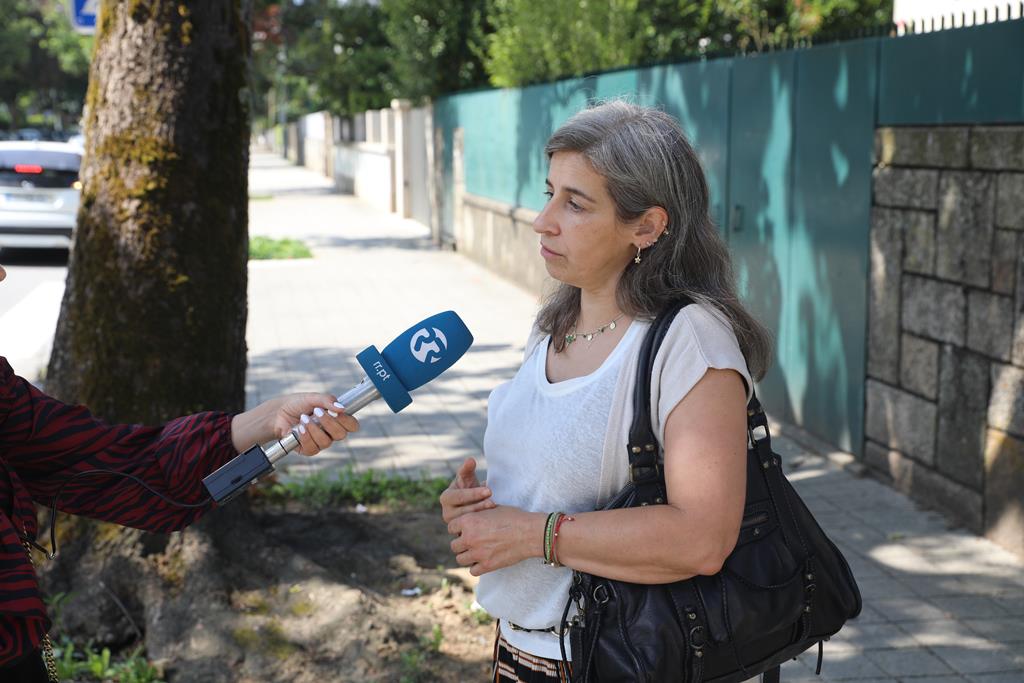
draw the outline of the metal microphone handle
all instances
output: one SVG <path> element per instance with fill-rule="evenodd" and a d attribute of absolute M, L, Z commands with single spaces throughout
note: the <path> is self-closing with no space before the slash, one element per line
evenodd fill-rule
<path fill-rule="evenodd" d="M 337 402 L 344 406 L 344 414 L 353 415 L 358 411 L 381 396 L 380 392 L 368 377 L 364 377 L 360 383 L 338 398 Z M 298 426 L 291 428 L 291 432 L 281 439 L 269 442 L 262 447 L 270 463 L 275 463 L 299 446 L 298 433 Z"/>

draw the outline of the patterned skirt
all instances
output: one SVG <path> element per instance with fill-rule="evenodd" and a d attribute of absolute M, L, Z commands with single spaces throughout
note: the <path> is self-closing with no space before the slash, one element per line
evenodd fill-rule
<path fill-rule="evenodd" d="M 571 676 L 571 665 L 567 667 L 562 661 L 535 656 L 511 646 L 503 637 L 499 629 L 496 636 L 491 683 L 568 683 Z"/>

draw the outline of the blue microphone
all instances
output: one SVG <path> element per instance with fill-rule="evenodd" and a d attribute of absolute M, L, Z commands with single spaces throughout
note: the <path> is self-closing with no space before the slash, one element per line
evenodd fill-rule
<path fill-rule="evenodd" d="M 435 378 L 454 364 L 473 344 L 473 336 L 455 311 L 446 311 L 424 319 L 398 336 L 381 351 L 371 345 L 355 356 L 366 375 L 361 382 L 337 399 L 346 414 L 352 415 L 376 399 L 383 398 L 393 412 L 399 412 L 411 403 L 410 392 Z M 299 446 L 298 429 L 296 425 L 287 436 L 263 445 L 255 445 L 203 479 L 203 483 L 213 500 L 220 504 L 226 503 L 258 479 L 274 470 L 274 463 Z"/>

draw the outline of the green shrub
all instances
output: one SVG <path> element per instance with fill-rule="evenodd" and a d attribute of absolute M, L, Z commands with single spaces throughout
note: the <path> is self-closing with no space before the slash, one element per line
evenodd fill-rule
<path fill-rule="evenodd" d="M 250 260 L 284 259 L 311 258 L 313 254 L 306 245 L 298 240 L 285 238 L 280 240 L 263 236 L 255 236 L 250 238 L 249 249 Z"/>
<path fill-rule="evenodd" d="M 363 503 L 368 504 L 379 503 L 407 505 L 417 507 L 429 507 L 436 504 L 441 493 L 449 484 L 446 478 L 425 476 L 417 479 L 406 477 L 399 474 L 370 470 L 358 472 L 349 466 L 332 478 L 320 473 L 286 482 L 279 482 L 261 490 L 262 494 L 272 501 L 277 502 L 295 500 L 319 507 L 330 505 Z"/>

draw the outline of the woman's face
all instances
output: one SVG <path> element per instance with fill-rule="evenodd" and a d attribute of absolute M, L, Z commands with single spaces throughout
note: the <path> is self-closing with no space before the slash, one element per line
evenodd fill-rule
<path fill-rule="evenodd" d="M 548 273 L 559 281 L 588 290 L 598 289 L 613 285 L 636 252 L 634 231 L 619 223 L 613 201 L 607 190 L 604 177 L 595 171 L 584 156 L 575 152 L 557 152 L 551 158 L 547 183 L 548 202 L 533 223 L 534 230 L 540 235 L 541 251 Z"/>

